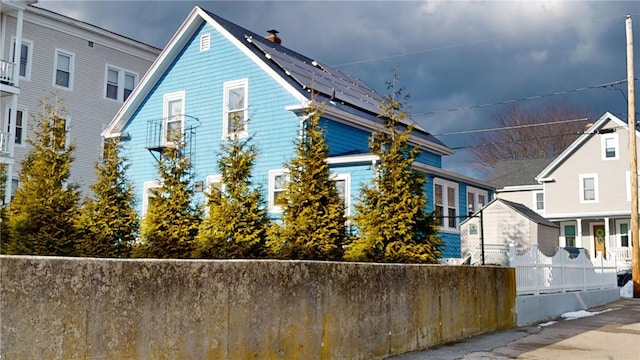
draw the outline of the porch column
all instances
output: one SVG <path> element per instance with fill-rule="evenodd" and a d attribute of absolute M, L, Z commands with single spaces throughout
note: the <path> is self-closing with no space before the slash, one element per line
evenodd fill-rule
<path fill-rule="evenodd" d="M 9 50 L 11 54 L 11 46 L 15 46 L 14 57 L 13 61 L 14 65 L 13 80 L 13 85 L 17 87 L 19 86 L 19 74 L 22 44 L 23 22 L 24 12 L 21 8 L 17 12 L 17 18 L 15 40 L 15 45 L 10 43 Z M 15 117 L 11 118 L 15 120 Z"/>
<path fill-rule="evenodd" d="M 582 237 L 582 219 L 578 218 L 577 220 L 576 218 L 576 247 L 583 247 L 582 242 L 583 244 Z"/>

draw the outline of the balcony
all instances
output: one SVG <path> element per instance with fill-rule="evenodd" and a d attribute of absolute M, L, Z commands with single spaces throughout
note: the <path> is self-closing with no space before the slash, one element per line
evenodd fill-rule
<path fill-rule="evenodd" d="M 163 127 L 168 125 L 164 118 L 157 120 L 151 120 L 147 122 L 146 143 L 146 147 L 150 152 L 162 154 L 167 147 L 171 146 L 171 142 L 166 139 L 168 130 Z M 194 117 L 186 115 L 180 115 L 182 118 L 182 128 L 183 126 L 182 138 L 185 142 L 185 146 L 183 150 L 183 154 L 190 157 L 195 145 L 195 129 L 201 125 L 200 121 Z"/>
<path fill-rule="evenodd" d="M 0 83 L 3 83 L 9 85 L 14 85 L 14 69 L 15 63 L 4 60 L 0 60 Z"/>

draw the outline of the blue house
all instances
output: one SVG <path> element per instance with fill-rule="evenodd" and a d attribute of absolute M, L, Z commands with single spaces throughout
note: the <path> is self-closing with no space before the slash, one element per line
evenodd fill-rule
<path fill-rule="evenodd" d="M 130 164 L 128 175 L 134 185 L 140 214 L 145 214 L 149 189 L 158 185 L 156 162 L 171 133 L 177 130 L 183 134 L 194 166 L 196 181 L 203 190 L 199 195 L 204 202 L 204 190 L 220 182 L 217 160 L 220 146 L 231 131 L 239 131 L 241 136 L 252 136 L 259 153 L 253 173 L 255 180 L 264 190 L 270 213 L 276 218 L 280 210 L 277 197 L 284 189 L 286 176 L 283 164 L 294 156 L 294 140 L 299 136 L 303 118 L 312 98 L 311 88 L 316 94 L 316 101 L 325 103 L 323 115 L 330 152 L 329 163 L 350 215 L 362 184 L 370 182 L 377 158 L 368 151 L 368 140 L 372 132 L 382 127 L 377 115 L 382 97 L 361 81 L 282 46 L 276 31 L 270 31 L 267 37 L 260 36 L 196 6 L 102 134 L 106 137 L 121 137 L 123 150 Z M 444 216 L 441 226 L 441 236 L 446 245 L 442 252 L 445 257 L 460 257 L 460 240 L 459 223 L 468 213 L 477 210 L 492 198 L 492 187 L 487 183 L 441 169 L 441 157 L 452 154 L 452 150 L 422 128 L 416 127 L 410 141 L 423 152 L 415 164 L 415 169 L 425 174 L 429 211 L 436 209 Z M 241 128 L 230 126 L 230 118 L 246 120 Z"/>

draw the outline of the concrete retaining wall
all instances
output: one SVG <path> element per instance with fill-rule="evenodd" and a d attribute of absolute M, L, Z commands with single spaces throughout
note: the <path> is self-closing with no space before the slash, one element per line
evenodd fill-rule
<path fill-rule="evenodd" d="M 515 274 L 513 268 L 343 263 L 299 261 L 118 260 L 44 257 L 0 256 L 1 282 L 0 297 L 0 358 L 5 359 L 66 359 L 77 358 L 130 359 L 377 359 L 457 340 L 474 335 L 515 326 Z"/>
<path fill-rule="evenodd" d="M 517 299 L 517 325 L 522 326 L 542 321 L 554 319 L 567 312 L 582 310 L 610 303 L 620 299 L 620 291 L 617 287 L 612 289 L 581 291 L 551 294 L 518 296 Z"/>

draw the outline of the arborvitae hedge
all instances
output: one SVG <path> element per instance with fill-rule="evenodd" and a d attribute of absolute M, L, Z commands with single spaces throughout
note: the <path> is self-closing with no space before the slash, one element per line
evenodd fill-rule
<path fill-rule="evenodd" d="M 137 214 L 134 207 L 135 200 L 133 187 L 126 176 L 126 171 L 129 166 L 119 154 L 121 146 L 118 138 L 109 138 L 104 140 L 103 158 L 101 163 L 95 164 L 98 177 L 96 183 L 91 186 L 94 196 L 93 198 L 87 198 L 82 209 L 78 229 L 81 239 L 79 246 L 80 256 L 99 257 L 128 257 L 138 234 L 139 223 Z"/>
<path fill-rule="evenodd" d="M 269 251 L 273 257 L 284 259 L 342 260 L 343 247 L 347 238 L 344 202 L 340 197 L 331 176 L 327 159 L 329 151 L 320 122 L 322 110 L 317 104 L 312 104 L 308 110 L 304 126 L 304 133 L 296 142 L 296 156 L 285 166 L 288 171 L 288 182 L 286 190 L 282 196 L 282 214 L 281 223 L 272 225 L 268 242 Z"/>
<path fill-rule="evenodd" d="M 7 212 L 7 227 L 10 233 L 10 241 L 3 244 L 3 252 L 14 254 L 73 256 L 77 254 L 77 236 L 75 223 L 78 217 L 79 192 L 77 184 L 69 182 L 69 171 L 74 159 L 73 155 L 75 148 L 74 144 L 67 144 L 66 113 L 61 99 L 55 94 L 45 96 L 39 103 L 42 111 L 34 120 L 33 135 L 26 140 L 31 146 L 31 150 L 22 163 L 19 179 L 19 186 Z"/>
<path fill-rule="evenodd" d="M 426 212 L 426 197 L 424 191 L 425 180 L 422 174 L 413 170 L 412 165 L 420 151 L 408 143 L 413 126 L 402 123 L 407 115 L 404 107 L 407 97 L 402 96 L 402 90 L 397 91 L 393 87 L 391 95 L 386 95 L 379 118 L 384 122 L 384 130 L 374 133 L 369 144 L 371 152 L 379 157 L 377 172 L 370 185 L 363 186 L 360 195 L 360 202 L 355 205 L 354 219 L 359 238 L 348 246 L 345 255 L 345 260 L 358 261 L 424 263 L 436 263 L 441 256 L 442 242 L 437 233 L 437 225 L 433 216 Z"/>

